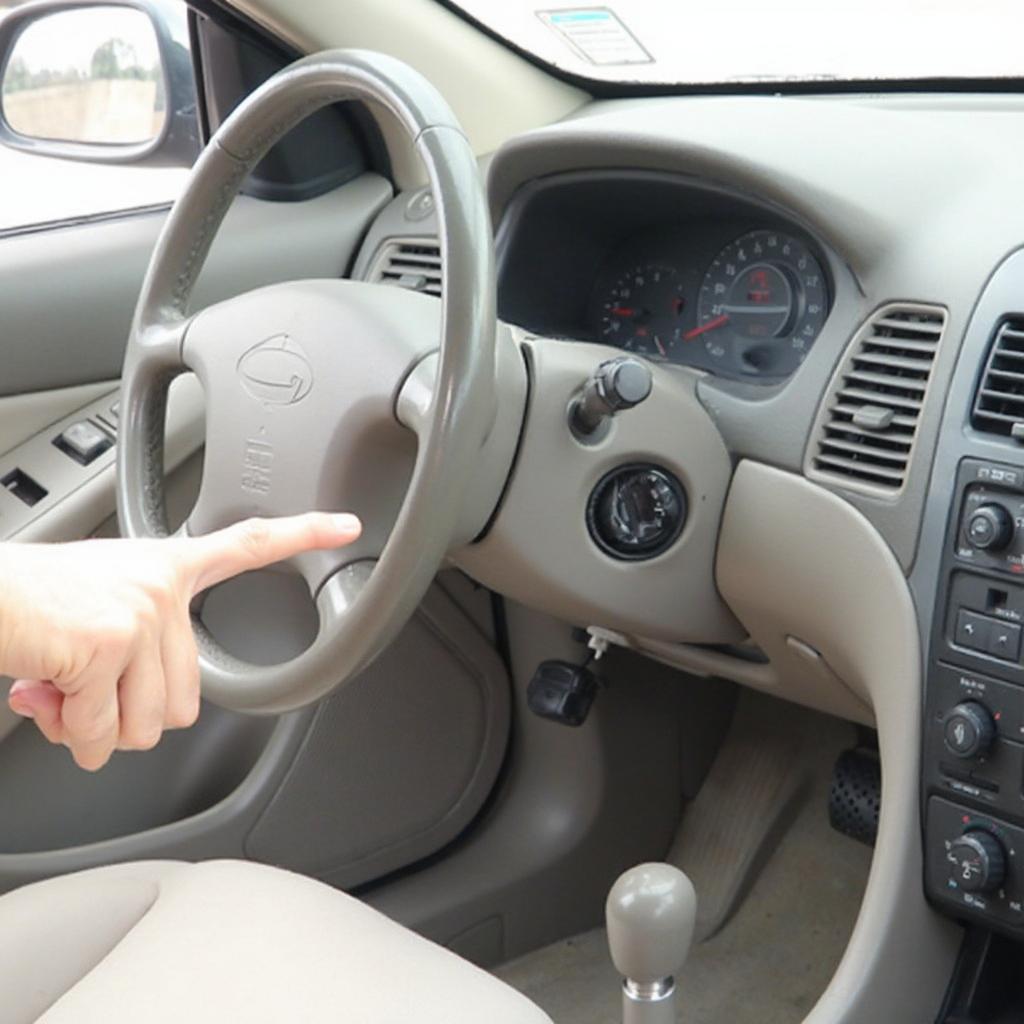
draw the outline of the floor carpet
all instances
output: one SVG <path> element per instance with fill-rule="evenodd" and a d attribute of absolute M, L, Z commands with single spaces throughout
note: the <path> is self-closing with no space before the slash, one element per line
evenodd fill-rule
<path fill-rule="evenodd" d="M 828 984 L 843 951 L 856 918 L 870 863 L 871 850 L 831 830 L 827 817 L 827 795 L 832 761 L 853 736 L 850 727 L 831 719 L 801 713 L 799 729 L 812 743 L 807 754 L 814 776 L 807 798 L 735 914 L 718 933 L 694 948 L 678 982 L 678 1020 L 683 1024 L 799 1024 Z M 529 954 L 498 969 L 496 974 L 546 1010 L 556 1024 L 617 1024 L 621 1021 L 620 982 L 609 958 L 603 930 L 595 929 Z"/>

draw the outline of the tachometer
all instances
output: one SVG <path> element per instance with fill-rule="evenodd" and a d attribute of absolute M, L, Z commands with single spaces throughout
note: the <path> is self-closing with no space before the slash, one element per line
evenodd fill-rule
<path fill-rule="evenodd" d="M 675 269 L 667 266 L 651 264 L 635 266 L 617 279 L 601 305 L 600 327 L 602 338 L 609 343 L 653 358 L 668 359 L 681 338 L 682 315 L 686 305 L 682 284 Z"/>
<path fill-rule="evenodd" d="M 681 335 L 680 345 L 701 344 L 711 365 L 719 364 L 746 375 L 784 376 L 796 370 L 821 330 L 828 312 L 828 293 L 823 267 L 805 244 L 781 232 L 761 230 L 749 233 L 722 249 L 706 272 L 699 294 L 696 326 Z"/>

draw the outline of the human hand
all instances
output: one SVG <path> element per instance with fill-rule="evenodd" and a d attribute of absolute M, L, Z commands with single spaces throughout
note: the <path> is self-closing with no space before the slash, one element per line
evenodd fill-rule
<path fill-rule="evenodd" d="M 343 546 L 358 538 L 362 526 L 354 515 L 309 514 L 279 519 L 249 520 L 203 537 L 154 540 L 93 540 L 64 544 L 0 544 L 0 674 L 17 677 L 8 698 L 12 711 L 33 719 L 47 740 L 68 746 L 78 766 L 93 772 L 104 766 L 115 749 L 151 749 L 167 728 L 185 728 L 195 723 L 199 710 L 199 669 L 188 604 L 198 592 L 243 572 L 257 569 L 308 550 Z"/>

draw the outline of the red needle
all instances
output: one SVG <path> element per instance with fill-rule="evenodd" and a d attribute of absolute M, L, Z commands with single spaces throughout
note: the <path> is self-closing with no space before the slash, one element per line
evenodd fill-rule
<path fill-rule="evenodd" d="M 611 308 L 610 311 L 611 315 L 629 317 L 635 315 L 636 311 L 634 308 L 628 307 L 617 306 Z"/>
<path fill-rule="evenodd" d="M 683 340 L 687 341 L 695 338 L 707 332 L 715 329 L 727 323 L 730 319 L 728 314 L 723 314 L 715 318 L 686 332 L 683 336 Z"/>

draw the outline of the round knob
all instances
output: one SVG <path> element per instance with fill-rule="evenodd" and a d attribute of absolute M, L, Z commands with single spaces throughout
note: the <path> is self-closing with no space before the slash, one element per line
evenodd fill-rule
<path fill-rule="evenodd" d="M 679 869 L 665 863 L 647 863 L 628 870 L 613 885 L 606 902 L 606 921 L 611 957 L 621 976 L 641 985 L 652 984 L 677 974 L 687 958 L 696 921 L 697 897 L 691 882 Z"/>
<path fill-rule="evenodd" d="M 624 410 L 630 409 L 644 401 L 651 393 L 653 382 L 651 370 L 644 362 L 632 357 L 620 357 L 601 363 L 584 385 L 582 392 L 571 408 L 570 423 L 577 436 L 593 434 L 607 419 Z"/>
<path fill-rule="evenodd" d="M 620 357 L 601 364 L 594 378 L 608 406 L 617 411 L 634 407 L 649 396 L 652 386 L 652 376 L 650 368 L 639 360 L 629 357 Z"/>
<path fill-rule="evenodd" d="M 1014 535 L 1014 519 L 1003 505 L 992 503 L 980 506 L 968 516 L 965 526 L 966 537 L 969 544 L 977 550 L 998 551 L 1008 547 Z"/>
<path fill-rule="evenodd" d="M 1006 870 L 1006 856 L 1002 844 L 990 833 L 979 828 L 967 832 L 952 842 L 950 848 L 951 879 L 962 891 L 982 893 L 991 892 L 999 888 L 1005 880 Z"/>
<path fill-rule="evenodd" d="M 946 715 L 944 725 L 944 740 L 947 751 L 959 758 L 975 758 L 987 753 L 995 739 L 997 730 L 996 724 L 991 714 L 985 706 L 975 701 L 968 701 L 957 705 Z"/>

